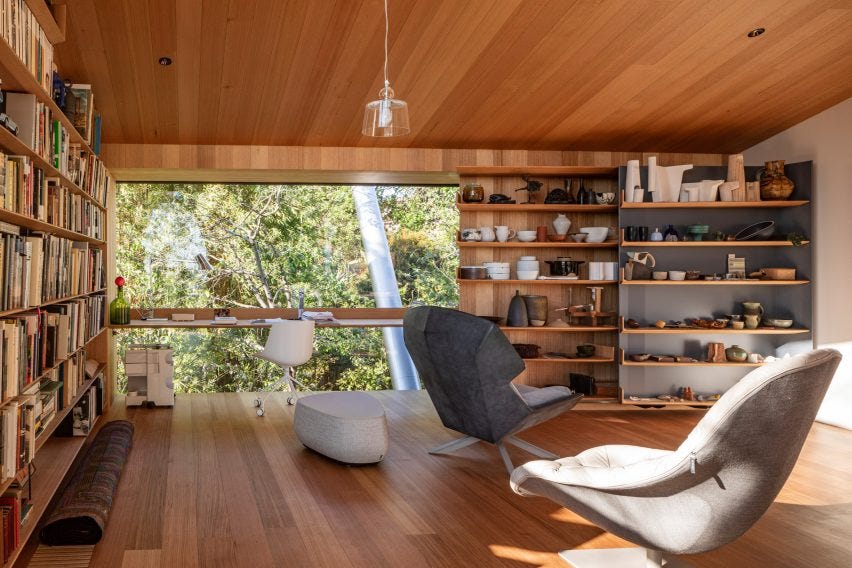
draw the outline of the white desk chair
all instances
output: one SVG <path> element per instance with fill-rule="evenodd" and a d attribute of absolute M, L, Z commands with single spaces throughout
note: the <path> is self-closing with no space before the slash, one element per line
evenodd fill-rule
<path fill-rule="evenodd" d="M 261 397 L 254 400 L 258 416 L 264 416 L 264 402 L 270 393 L 278 389 L 281 384 L 285 383 L 290 394 L 287 399 L 288 404 L 294 405 L 298 386 L 305 386 L 294 378 L 294 367 L 301 365 L 309 361 L 312 355 L 315 323 L 309 320 L 285 320 L 272 325 L 268 339 L 263 350 L 257 354 L 259 358 L 269 361 L 281 366 L 284 370 L 284 376 L 278 381 Z"/>

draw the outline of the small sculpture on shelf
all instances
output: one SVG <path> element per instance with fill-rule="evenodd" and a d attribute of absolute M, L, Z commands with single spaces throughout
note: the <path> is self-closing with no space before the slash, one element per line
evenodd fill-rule
<path fill-rule="evenodd" d="M 543 184 L 541 182 L 533 180 L 526 176 L 522 176 L 522 179 L 528 184 L 524 187 L 516 189 L 515 192 L 522 191 L 527 191 L 528 195 L 527 203 L 531 204 L 535 204 L 535 194 L 540 191 Z"/>

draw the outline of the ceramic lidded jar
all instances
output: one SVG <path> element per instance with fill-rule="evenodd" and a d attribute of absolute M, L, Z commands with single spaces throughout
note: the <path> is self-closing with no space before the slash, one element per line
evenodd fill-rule
<path fill-rule="evenodd" d="M 557 235 L 566 235 L 571 225 L 571 221 L 562 213 L 558 213 L 556 217 L 552 222 L 554 230 Z"/>
<path fill-rule="evenodd" d="M 470 183 L 472 184 L 467 184 L 463 187 L 462 196 L 462 200 L 467 203 L 475 203 L 482 202 L 484 198 L 484 191 L 482 185 Z"/>
<path fill-rule="evenodd" d="M 747 351 L 737 345 L 733 345 L 725 350 L 726 359 L 730 362 L 745 362 L 748 356 Z"/>

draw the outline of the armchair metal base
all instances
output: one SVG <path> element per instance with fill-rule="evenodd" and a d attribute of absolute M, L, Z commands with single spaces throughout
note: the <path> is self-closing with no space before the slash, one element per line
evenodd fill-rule
<path fill-rule="evenodd" d="M 610 568 L 614 567 L 625 568 L 688 568 L 692 565 L 673 557 L 664 557 L 662 552 L 640 547 L 636 548 L 624 548 L 602 549 L 570 550 L 563 551 L 559 553 L 560 558 L 573 568 Z"/>
<path fill-rule="evenodd" d="M 558 456 L 526 441 L 520 439 L 514 436 L 507 436 L 496 444 L 502 460 L 510 475 L 514 468 L 505 446 L 507 442 L 536 456 L 547 459 L 558 459 Z M 430 454 L 450 453 L 478 442 L 484 441 L 472 436 L 465 436 L 428 450 Z"/>

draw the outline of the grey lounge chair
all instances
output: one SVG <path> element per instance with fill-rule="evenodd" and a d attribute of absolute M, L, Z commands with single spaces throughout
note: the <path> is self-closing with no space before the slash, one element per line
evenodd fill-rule
<path fill-rule="evenodd" d="M 524 363 L 509 341 L 496 325 L 484 319 L 462 312 L 444 308 L 424 306 L 410 309 L 404 319 L 404 340 L 425 387 L 444 426 L 467 436 L 429 450 L 434 454 L 454 451 L 479 441 L 495 444 L 509 473 L 514 469 L 504 443 L 510 443 L 536 456 L 554 459 L 555 455 L 515 437 L 518 432 L 550 419 L 572 408 L 583 397 L 566 387 L 556 386 L 537 388 L 525 385 L 513 385 L 511 381 L 525 369 Z"/>
<path fill-rule="evenodd" d="M 637 566 L 685 565 L 663 558 L 663 554 L 694 554 L 716 549 L 738 538 L 762 516 L 782 488 L 797 459 L 817 411 L 841 357 L 837 351 L 823 348 L 753 370 L 722 396 L 676 451 L 614 445 L 589 449 L 576 456 L 552 461 L 533 461 L 517 468 L 511 476 L 511 487 L 519 494 L 544 496 L 563 505 L 611 533 L 646 548 L 570 551 L 559 554 L 573 566 Z"/>

